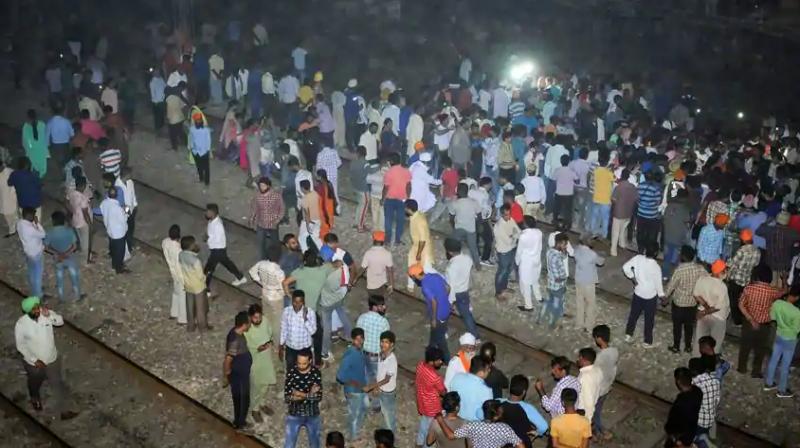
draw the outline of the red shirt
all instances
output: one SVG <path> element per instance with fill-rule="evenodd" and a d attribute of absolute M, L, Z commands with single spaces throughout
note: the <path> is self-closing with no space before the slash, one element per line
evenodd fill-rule
<path fill-rule="evenodd" d="M 394 165 L 384 175 L 384 184 L 386 188 L 386 195 L 385 199 L 396 199 L 405 201 L 407 198 L 407 187 L 411 180 L 411 175 L 408 169 L 400 165 Z"/>
<path fill-rule="evenodd" d="M 424 416 L 433 417 L 442 412 L 441 399 L 441 395 L 446 392 L 442 377 L 430 366 L 423 361 L 417 365 L 415 379 L 417 408 L 419 415 Z"/>
<path fill-rule="evenodd" d="M 98 140 L 101 138 L 107 137 L 105 131 L 99 123 L 95 121 L 88 119 L 81 119 L 81 132 L 89 137 L 93 140 Z"/>
<path fill-rule="evenodd" d="M 746 310 L 751 317 L 759 324 L 765 324 L 771 321 L 770 313 L 770 309 L 774 301 L 783 296 L 784 292 L 773 287 L 767 283 L 759 282 L 753 282 L 744 288 L 739 300 L 739 305 Z"/>
<path fill-rule="evenodd" d="M 457 186 L 459 181 L 458 172 L 455 168 L 448 168 L 442 172 L 441 178 L 443 187 L 442 194 L 444 198 L 455 198 L 457 191 Z"/>
<path fill-rule="evenodd" d="M 515 201 L 511 206 L 510 213 L 511 218 L 520 226 L 523 222 L 523 217 L 524 215 L 522 207 Z"/>
<path fill-rule="evenodd" d="M 792 215 L 789 221 L 788 226 L 798 232 L 800 232 L 800 215 Z"/>

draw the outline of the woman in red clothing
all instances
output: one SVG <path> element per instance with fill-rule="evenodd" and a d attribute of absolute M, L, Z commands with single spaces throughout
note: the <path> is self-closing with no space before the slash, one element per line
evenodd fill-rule
<path fill-rule="evenodd" d="M 324 239 L 327 234 L 330 233 L 334 225 L 334 218 L 337 203 L 332 184 L 328 181 L 326 170 L 321 169 L 317 171 L 317 180 L 314 185 L 315 190 L 318 194 L 320 198 L 320 218 L 321 222 L 320 231 L 320 239 Z"/>

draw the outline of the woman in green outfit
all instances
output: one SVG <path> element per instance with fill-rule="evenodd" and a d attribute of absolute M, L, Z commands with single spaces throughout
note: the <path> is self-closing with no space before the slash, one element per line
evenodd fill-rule
<path fill-rule="evenodd" d="M 268 319 L 263 319 L 263 310 L 260 304 L 251 304 L 248 311 L 251 322 L 250 328 L 244 334 L 247 341 L 247 345 L 252 357 L 252 363 L 250 377 L 250 403 L 254 422 L 263 423 L 262 412 L 268 416 L 273 415 L 273 411 L 265 402 L 270 386 L 276 385 L 276 375 L 273 362 L 273 330 Z"/>
<path fill-rule="evenodd" d="M 45 177 L 47 170 L 47 160 L 50 156 L 48 146 L 48 141 L 45 122 L 37 119 L 37 115 L 35 109 L 29 109 L 27 113 L 28 121 L 23 125 L 22 134 L 22 141 L 26 155 L 30 160 L 32 164 L 32 168 L 38 175 L 41 180 Z"/>

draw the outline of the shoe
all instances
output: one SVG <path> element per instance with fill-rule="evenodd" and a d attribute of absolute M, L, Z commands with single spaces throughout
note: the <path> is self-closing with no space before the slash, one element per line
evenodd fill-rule
<path fill-rule="evenodd" d="M 331 352 L 326 354 L 322 355 L 321 358 L 324 362 L 332 362 L 334 361 L 334 357 Z"/>
<path fill-rule="evenodd" d="M 684 348 L 684 352 L 686 353 L 690 353 L 692 352 L 692 348 L 689 346 L 688 346 Z"/>
<path fill-rule="evenodd" d="M 676 346 L 671 346 L 667 348 L 670 352 L 675 353 L 675 354 L 680 353 L 680 349 Z"/>
<path fill-rule="evenodd" d="M 642 347 L 645 349 L 651 349 L 656 347 L 657 346 L 656 344 L 644 343 L 643 342 Z"/>
<path fill-rule="evenodd" d="M 518 310 L 525 312 L 526 312 L 530 313 L 534 311 L 534 308 L 526 308 L 523 306 L 517 306 Z"/>
<path fill-rule="evenodd" d="M 751 376 L 751 378 L 758 379 L 762 379 L 764 378 L 763 374 L 759 373 L 752 373 Z"/>
<path fill-rule="evenodd" d="M 40 411 L 44 408 L 43 407 L 40 400 L 31 400 L 31 404 L 34 410 L 39 411 Z"/>
<path fill-rule="evenodd" d="M 626 333 L 624 340 L 627 343 L 631 343 L 633 339 L 631 335 L 627 335 Z"/>
<path fill-rule="evenodd" d="M 775 385 L 767 385 L 765 384 L 762 389 L 764 391 L 771 391 L 777 389 L 777 386 Z"/>
<path fill-rule="evenodd" d="M 481 260 L 480 263 L 480 265 L 488 267 L 494 267 L 494 265 L 491 261 L 487 260 Z"/>
<path fill-rule="evenodd" d="M 791 390 L 787 389 L 786 391 L 782 392 L 778 391 L 776 395 L 779 398 L 790 398 L 794 397 L 794 393 Z"/>
<path fill-rule="evenodd" d="M 72 419 L 79 415 L 79 413 L 78 412 L 70 411 L 65 411 L 67 412 L 62 412 L 60 415 L 60 419 L 63 421 Z"/>
<path fill-rule="evenodd" d="M 247 278 L 243 276 L 239 279 L 236 280 L 231 283 L 232 285 L 237 287 L 247 283 Z"/>

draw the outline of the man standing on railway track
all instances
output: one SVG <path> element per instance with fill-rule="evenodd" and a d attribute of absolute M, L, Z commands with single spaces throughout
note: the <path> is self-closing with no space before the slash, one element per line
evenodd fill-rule
<path fill-rule="evenodd" d="M 571 363 L 566 357 L 558 356 L 551 361 L 551 374 L 556 383 L 550 394 L 546 394 L 543 380 L 537 379 L 534 386 L 541 400 L 541 406 L 546 411 L 554 418 L 564 413 L 564 407 L 560 399 L 563 389 L 574 389 L 577 395 L 580 391 L 581 385 L 577 378 L 569 374 Z"/>
<path fill-rule="evenodd" d="M 251 201 L 250 208 L 250 225 L 256 228 L 259 256 L 259 260 L 264 260 L 267 255 L 268 248 L 270 244 L 277 244 L 279 241 L 279 224 L 284 215 L 284 203 L 280 192 L 272 188 L 271 180 L 267 177 L 262 177 L 258 180 L 257 187 L 258 191 Z"/>
<path fill-rule="evenodd" d="M 247 415 L 250 405 L 250 373 L 253 359 L 248 347 L 245 333 L 249 330 L 251 323 L 247 311 L 241 311 L 235 317 L 234 327 L 229 332 L 226 339 L 226 352 L 223 365 L 224 382 L 229 384 L 232 396 L 234 415 L 233 426 L 237 429 L 247 429 Z"/>
<path fill-rule="evenodd" d="M 21 307 L 24 314 L 18 319 L 14 329 L 16 346 L 17 351 L 22 355 L 24 367 L 28 378 L 27 383 L 32 406 L 35 410 L 40 412 L 43 408 L 40 395 L 41 384 L 47 379 L 53 387 L 54 391 L 55 410 L 60 413 L 61 420 L 70 420 L 79 414 L 75 412 L 65 411 L 64 404 L 65 388 L 61 371 L 61 361 L 58 355 L 54 339 L 53 327 L 64 325 L 64 319 L 58 314 L 41 305 L 39 297 L 32 296 L 24 299 L 21 303 Z"/>
<path fill-rule="evenodd" d="M 304 349 L 296 353 L 296 361 L 286 374 L 284 394 L 284 399 L 288 406 L 285 427 L 285 441 L 284 448 L 295 447 L 301 427 L 305 426 L 308 434 L 308 444 L 310 448 L 319 448 L 322 423 L 319 404 L 322 400 L 322 379 L 320 371 L 312 365 L 312 356 L 309 349 Z"/>
<path fill-rule="evenodd" d="M 450 353 L 448 348 L 446 336 L 448 323 L 448 319 L 450 315 L 449 288 L 444 278 L 439 273 L 425 273 L 422 265 L 414 264 L 408 270 L 408 275 L 417 285 L 421 287 L 423 296 L 425 300 L 428 312 L 428 317 L 430 321 L 430 329 L 429 346 L 438 347 L 442 352 L 442 357 L 443 361 L 448 362 L 450 358 Z"/>
<path fill-rule="evenodd" d="M 42 297 L 42 280 L 44 268 L 44 241 L 46 234 L 36 215 L 36 210 L 31 208 L 22 208 L 22 219 L 17 222 L 16 227 L 16 232 L 19 236 L 26 259 L 28 281 L 30 293 L 37 297 Z"/>
<path fill-rule="evenodd" d="M 695 285 L 693 294 L 700 305 L 694 337 L 693 352 L 694 356 L 700 356 L 699 339 L 705 336 L 712 336 L 717 342 L 716 353 L 720 353 L 726 333 L 726 326 L 730 311 L 730 305 L 727 288 L 723 280 L 727 271 L 725 262 L 720 259 L 715 261 L 711 265 L 711 276 L 700 277 Z"/>
<path fill-rule="evenodd" d="M 183 325 L 187 324 L 186 295 L 183 284 L 183 280 L 179 258 L 181 250 L 181 232 L 180 228 L 177 224 L 173 224 L 169 229 L 168 236 L 162 240 L 162 251 L 170 272 L 173 284 L 170 312 L 170 319 L 176 319 L 179 325 Z"/>
<path fill-rule="evenodd" d="M 629 343 L 633 340 L 633 336 L 639 316 L 644 312 L 644 348 L 653 348 L 653 331 L 655 320 L 655 315 L 658 303 L 657 297 L 664 297 L 661 268 L 656 260 L 659 250 L 657 243 L 652 242 L 644 249 L 644 253 L 635 256 L 625 263 L 622 268 L 624 275 L 634 283 L 633 299 L 625 330 L 626 334 L 625 341 Z"/>
<path fill-rule="evenodd" d="M 433 269 L 432 264 L 434 260 L 433 249 L 433 243 L 427 218 L 425 214 L 418 210 L 418 205 L 415 200 L 410 199 L 405 202 L 405 213 L 409 218 L 409 234 L 411 243 L 408 254 L 408 266 L 420 265 L 427 273 Z M 414 287 L 413 279 L 409 278 L 407 285 L 408 291 L 413 291 Z"/>
<path fill-rule="evenodd" d="M 222 264 L 236 279 L 231 284 L 237 287 L 247 282 L 247 280 L 234 263 L 228 256 L 226 248 L 227 246 L 226 234 L 223 224 L 222 219 L 219 215 L 219 209 L 217 204 L 211 203 L 206 206 L 205 216 L 208 221 L 206 235 L 206 239 L 210 253 L 205 266 L 205 270 L 207 277 L 207 284 L 210 288 L 211 279 L 218 264 Z"/>

